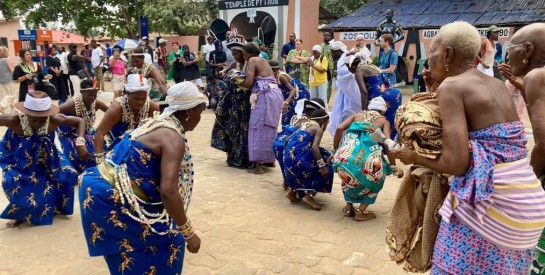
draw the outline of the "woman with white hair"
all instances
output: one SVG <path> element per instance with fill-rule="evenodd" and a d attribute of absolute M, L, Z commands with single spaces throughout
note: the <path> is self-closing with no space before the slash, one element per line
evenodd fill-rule
<path fill-rule="evenodd" d="M 431 274 L 526 274 L 532 259 L 533 249 L 545 224 L 545 193 L 526 159 L 527 155 L 525 129 L 517 114 L 512 100 L 503 82 L 485 75 L 475 69 L 474 58 L 480 48 L 480 35 L 474 27 L 464 21 L 444 25 L 431 43 L 429 64 L 431 70 L 423 75 L 431 92 L 437 92 L 442 124 L 442 154 L 435 159 L 427 158 L 406 147 L 392 153 L 404 163 L 421 165 L 437 172 L 454 176 L 450 182 L 450 190 L 439 212 L 442 219 L 434 250 Z"/>
<path fill-rule="evenodd" d="M 201 114 L 205 107 L 204 97 L 196 86 L 189 82 L 183 82 L 170 87 L 166 99 L 168 106 L 157 119 L 148 120 L 131 133 L 124 136 L 122 141 L 106 156 L 104 161 L 95 167 L 86 170 L 82 177 L 79 195 L 82 223 L 90 256 L 103 256 L 107 263 L 111 274 L 133 274 L 137 272 L 151 274 L 182 274 L 185 246 L 190 253 L 198 253 L 200 246 L 200 239 L 195 232 L 187 213 L 192 194 L 194 169 L 185 132 L 194 130 L 200 121 Z"/>
<path fill-rule="evenodd" d="M 394 162 L 391 166 L 383 155 L 382 148 L 377 142 L 372 140 L 371 136 L 377 129 L 381 129 L 386 137 L 390 136 L 390 125 L 384 116 L 384 112 L 387 110 L 386 103 L 383 98 L 379 96 L 373 99 L 369 104 L 368 110 L 354 115 L 343 122 L 337 129 L 333 140 L 334 156 L 332 160 L 334 171 L 338 174 L 341 179 L 341 185 L 346 203 L 348 204 L 343 208 L 344 215 L 348 217 L 355 217 L 355 221 L 364 221 L 376 218 L 375 214 L 366 212 L 368 206 L 375 203 L 377 197 L 383 186 L 386 176 L 392 173 L 396 174 L 400 179 L 404 173 L 396 167 Z M 360 207 L 354 210 L 353 203 L 359 203 Z M 341 139 L 345 130 L 346 132 L 341 144 Z"/>
<path fill-rule="evenodd" d="M 152 117 L 153 113 L 160 110 L 158 104 L 151 101 L 148 95 L 149 86 L 147 85 L 148 80 L 139 74 L 130 74 L 125 85 L 125 93 L 120 97 L 114 99 L 97 128 L 95 138 L 95 157 L 102 158 L 104 154 L 104 145 L 105 135 L 108 134 L 110 139 L 109 149 L 113 148 L 123 137 L 124 134 L 133 130 L 150 117 Z"/>

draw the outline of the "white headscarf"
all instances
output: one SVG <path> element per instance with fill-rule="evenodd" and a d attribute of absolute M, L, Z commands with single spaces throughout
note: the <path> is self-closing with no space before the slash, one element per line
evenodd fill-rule
<path fill-rule="evenodd" d="M 370 56 L 367 54 L 363 52 L 359 52 L 355 54 L 351 56 L 350 55 L 350 59 L 349 66 L 351 67 L 354 61 L 358 58 L 360 59 L 360 62 L 370 63 Z"/>
<path fill-rule="evenodd" d="M 148 91 L 150 87 L 148 86 L 148 82 L 147 78 L 142 77 L 142 75 L 138 74 L 129 74 L 127 78 L 127 84 L 125 84 L 125 90 L 127 93 L 131 93 L 141 91 Z"/>
<path fill-rule="evenodd" d="M 330 50 L 340 50 L 344 52 L 348 51 L 347 50 L 347 48 L 343 42 L 340 41 L 336 41 L 331 45 Z"/>
<path fill-rule="evenodd" d="M 321 52 L 321 46 L 319 45 L 314 45 L 312 49 L 312 51 L 316 51 Z"/>
<path fill-rule="evenodd" d="M 203 103 L 205 99 L 204 95 L 200 92 L 198 88 L 191 82 L 186 81 L 174 85 L 169 88 L 167 93 L 166 102 L 169 106 L 162 113 L 159 117 L 159 120 L 162 120 L 168 117 L 177 111 L 182 110 L 188 110 Z"/>
<path fill-rule="evenodd" d="M 369 110 L 375 110 L 385 112 L 387 109 L 386 103 L 384 99 L 381 97 L 379 96 L 374 98 L 369 102 L 368 109 Z"/>

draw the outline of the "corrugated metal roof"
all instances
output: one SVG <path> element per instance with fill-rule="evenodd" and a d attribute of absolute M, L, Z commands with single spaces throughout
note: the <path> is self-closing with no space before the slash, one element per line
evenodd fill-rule
<path fill-rule="evenodd" d="M 325 28 L 341 30 L 357 29 L 361 30 L 376 29 L 380 22 L 385 19 L 385 11 L 390 8 L 395 12 L 394 19 L 407 29 L 418 28 L 432 28 L 439 27 L 445 24 L 461 20 L 466 21 L 476 26 L 505 25 L 512 25 L 536 22 L 545 22 L 545 0 L 455 0 L 447 1 L 439 0 L 435 1 L 429 0 L 372 0 L 356 11 L 329 24 Z"/>

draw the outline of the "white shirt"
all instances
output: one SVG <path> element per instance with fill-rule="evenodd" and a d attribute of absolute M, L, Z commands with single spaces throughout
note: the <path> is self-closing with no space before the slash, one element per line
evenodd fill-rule
<path fill-rule="evenodd" d="M 363 46 L 363 47 L 359 49 L 359 51 L 358 52 L 356 47 L 352 47 L 351 52 L 353 51 L 359 53 L 357 52 L 364 54 L 365 54 L 370 58 L 369 62 L 372 62 L 372 57 L 371 52 L 367 47 Z"/>
<path fill-rule="evenodd" d="M 150 54 L 146 52 L 145 54 L 144 52 L 144 59 L 146 63 L 153 64 L 152 58 Z"/>
<path fill-rule="evenodd" d="M 91 59 L 92 67 L 95 68 L 99 66 L 101 62 L 101 57 L 104 56 L 102 49 L 100 47 L 96 47 L 98 48 L 93 49 Z"/>
<path fill-rule="evenodd" d="M 205 59 L 208 63 L 209 61 L 209 54 L 213 51 L 215 51 L 215 46 L 212 44 L 207 44 L 204 49 Z"/>
<path fill-rule="evenodd" d="M 344 53 L 337 63 L 337 78 L 336 82 L 338 90 L 335 96 L 334 103 L 331 115 L 330 123 L 327 130 L 334 136 L 336 130 L 339 125 L 351 116 L 362 111 L 361 100 L 361 94 L 354 75 L 348 69 L 344 64 L 344 62 L 338 62 L 344 60 L 346 53 Z"/>
<path fill-rule="evenodd" d="M 61 67 L 64 75 L 65 74 L 69 74 L 69 72 L 67 64 L 67 58 L 68 52 L 63 52 L 58 55 L 59 61 L 60 59 Z"/>

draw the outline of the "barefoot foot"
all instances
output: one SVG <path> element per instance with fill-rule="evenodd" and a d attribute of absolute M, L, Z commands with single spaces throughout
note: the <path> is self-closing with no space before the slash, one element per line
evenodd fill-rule
<path fill-rule="evenodd" d="M 312 196 L 308 195 L 307 195 L 302 199 L 304 203 L 311 207 L 313 209 L 319 211 L 321 210 L 321 206 L 317 203 L 316 202 Z"/>
<path fill-rule="evenodd" d="M 284 181 L 282 185 L 283 190 L 287 190 L 288 188 L 288 186 Z"/>
<path fill-rule="evenodd" d="M 355 211 L 352 204 L 348 204 L 343 208 L 343 212 L 344 216 L 349 217 L 353 217 L 355 215 Z"/>
<path fill-rule="evenodd" d="M 6 226 L 7 228 L 11 228 L 18 227 L 24 222 L 22 221 L 11 221 L 7 223 Z"/>
<path fill-rule="evenodd" d="M 257 167 L 253 169 L 248 169 L 248 173 L 259 174 L 264 174 L 264 171 L 262 167 Z"/>
<path fill-rule="evenodd" d="M 356 212 L 355 220 L 358 221 L 365 221 L 369 220 L 374 219 L 376 218 L 375 214 L 367 212 L 368 211 L 362 211 L 359 209 L 357 209 Z"/>
<path fill-rule="evenodd" d="M 294 189 L 289 189 L 288 194 L 287 192 L 286 197 L 293 203 L 295 203 L 299 201 L 299 200 L 296 195 L 296 193 Z"/>

